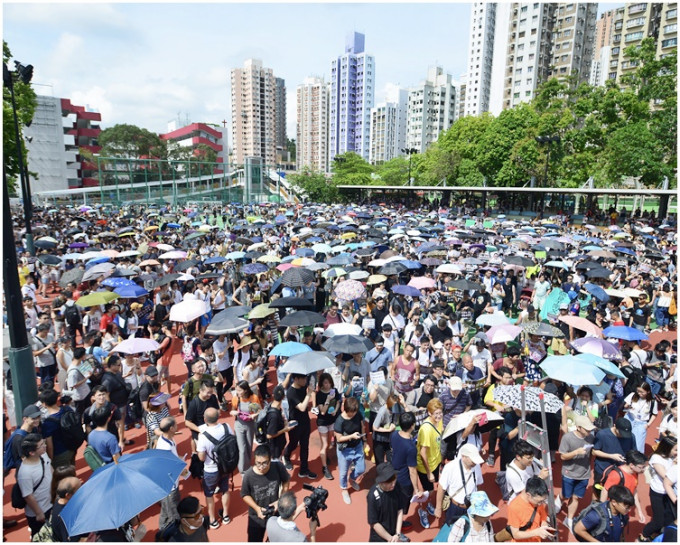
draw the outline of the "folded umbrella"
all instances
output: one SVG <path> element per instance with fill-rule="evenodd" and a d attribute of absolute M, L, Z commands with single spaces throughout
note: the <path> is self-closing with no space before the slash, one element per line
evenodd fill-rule
<path fill-rule="evenodd" d="M 186 462 L 169 451 L 152 449 L 136 453 L 122 456 L 117 463 L 111 463 L 100 468 L 76 491 L 60 514 L 70 536 L 118 528 L 149 507 L 166 497 L 176 484 L 181 473 L 186 467 Z"/>
<path fill-rule="evenodd" d="M 322 346 L 329 351 L 347 354 L 364 353 L 370 350 L 374 347 L 373 342 L 369 339 L 360 335 L 344 334 L 340 335 L 335 335 L 325 341 Z"/>
<path fill-rule="evenodd" d="M 297 342 L 291 342 L 285 342 L 277 345 L 273 348 L 269 354 L 273 356 L 291 357 L 295 355 L 307 352 L 311 352 L 312 350 L 310 346 L 306 344 Z"/>
<path fill-rule="evenodd" d="M 548 356 L 539 365 L 542 370 L 548 377 L 565 383 L 571 385 L 596 385 L 600 383 L 606 374 L 602 370 L 575 357 L 566 355 L 564 356 Z"/>
<path fill-rule="evenodd" d="M 284 365 L 280 367 L 280 372 L 284 374 L 293 373 L 297 374 L 308 375 L 335 366 L 335 359 L 329 352 L 313 351 L 298 354 L 289 358 Z"/>

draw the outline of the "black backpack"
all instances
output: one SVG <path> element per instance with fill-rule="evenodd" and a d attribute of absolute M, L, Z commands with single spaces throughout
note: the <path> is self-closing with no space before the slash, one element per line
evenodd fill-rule
<path fill-rule="evenodd" d="M 64 312 L 64 318 L 67 324 L 74 327 L 81 323 L 81 318 L 80 313 L 77 308 L 75 304 L 73 305 L 66 305 Z"/>
<path fill-rule="evenodd" d="M 603 487 L 609 476 L 612 471 L 616 471 L 618 474 L 620 480 L 618 485 L 623 486 L 625 481 L 625 477 L 622 471 L 617 465 L 611 465 L 605 469 L 602 476 L 601 480 L 599 484 Z"/>
<path fill-rule="evenodd" d="M 143 408 L 140 397 L 140 387 L 138 386 L 130 391 L 128 398 L 128 412 L 130 416 L 133 420 L 140 420 L 143 416 Z"/>
<path fill-rule="evenodd" d="M 267 435 L 267 431 L 269 424 L 271 420 L 270 415 L 272 412 L 277 410 L 276 408 L 272 408 L 270 404 L 266 404 L 262 411 L 259 414 L 256 420 L 255 441 L 259 444 L 264 444 L 268 443 Z"/>
<path fill-rule="evenodd" d="M 225 475 L 233 473 L 237 468 L 239 460 L 239 452 L 237 442 L 235 436 L 230 433 L 226 424 L 223 424 L 224 432 L 223 437 L 217 440 L 208 433 L 203 431 L 205 436 L 214 446 L 212 458 L 217 465 L 220 474 Z"/>
<path fill-rule="evenodd" d="M 73 451 L 77 451 L 86 439 L 86 435 L 83 429 L 82 424 L 78 415 L 73 409 L 66 408 L 58 420 L 61 432 L 62 441 L 67 450 Z M 51 416 L 47 418 L 57 422 L 56 416 Z"/>
<path fill-rule="evenodd" d="M 627 397 L 630 393 L 634 393 L 637 389 L 645 380 L 645 375 L 643 371 L 634 367 L 631 365 L 626 365 L 620 368 L 621 372 L 626 376 L 626 383 L 624 387 L 624 397 Z"/>

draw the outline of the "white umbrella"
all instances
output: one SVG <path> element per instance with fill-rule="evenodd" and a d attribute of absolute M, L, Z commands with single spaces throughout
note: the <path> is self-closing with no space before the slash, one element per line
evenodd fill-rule
<path fill-rule="evenodd" d="M 154 352 L 160 348 L 160 344 L 152 339 L 132 337 L 124 340 L 117 345 L 111 350 L 114 352 L 118 352 L 128 354 L 135 354 L 147 352 Z"/>
<path fill-rule="evenodd" d="M 459 274 L 462 274 L 462 271 L 458 265 L 451 263 L 447 263 L 439 266 L 434 270 L 438 273 Z"/>
<path fill-rule="evenodd" d="M 192 299 L 188 299 L 176 304 L 171 307 L 169 318 L 170 321 L 186 323 L 193 321 L 206 313 L 206 305 L 202 300 Z"/>
<path fill-rule="evenodd" d="M 335 358 L 328 352 L 314 351 L 298 354 L 289 358 L 279 371 L 284 374 L 293 373 L 306 375 L 335 366 Z"/>
<path fill-rule="evenodd" d="M 172 251 L 175 249 L 172 245 L 164 243 L 160 243 L 156 245 L 156 247 L 157 249 L 165 251 L 165 252 Z"/>
<path fill-rule="evenodd" d="M 491 314 L 484 314 L 478 317 L 475 322 L 477 325 L 484 326 L 496 326 L 510 323 L 504 312 L 498 311 Z"/>
<path fill-rule="evenodd" d="M 187 252 L 179 250 L 173 250 L 164 253 L 159 256 L 158 255 L 158 259 L 181 259 L 186 258 L 187 254 Z"/>
<path fill-rule="evenodd" d="M 335 323 L 337 324 L 332 324 L 325 330 L 323 335 L 327 337 L 332 337 L 336 335 L 340 335 L 351 334 L 357 335 L 361 334 L 362 329 L 359 324 L 341 323 Z"/>
<path fill-rule="evenodd" d="M 484 433 L 484 432 L 497 426 L 498 423 L 503 421 L 503 416 L 496 412 L 485 409 L 477 409 L 464 412 L 452 418 L 446 427 L 442 436 L 442 440 L 447 438 L 464 429 L 468 426 L 472 419 L 479 415 L 486 414 L 486 423 L 479 426 L 480 432 Z"/>
<path fill-rule="evenodd" d="M 121 252 L 118 254 L 118 258 L 125 257 L 133 257 L 141 255 L 141 254 L 142 253 L 137 250 L 128 250 Z"/>

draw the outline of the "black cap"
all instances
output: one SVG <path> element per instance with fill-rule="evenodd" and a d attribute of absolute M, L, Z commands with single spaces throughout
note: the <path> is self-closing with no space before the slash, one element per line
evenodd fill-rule
<path fill-rule="evenodd" d="M 41 412 L 39 408 L 35 405 L 28 405 L 23 411 L 22 416 L 25 418 L 31 418 L 33 419 L 40 418 L 41 414 Z"/>
<path fill-rule="evenodd" d="M 394 468 L 390 462 L 383 462 L 377 466 L 377 470 L 376 483 L 377 484 L 392 480 L 396 476 L 396 472 Z"/>
<path fill-rule="evenodd" d="M 631 421 L 626 418 L 617 418 L 615 425 L 616 429 L 622 438 L 628 438 L 632 437 L 632 426 Z"/>
<path fill-rule="evenodd" d="M 150 376 L 151 377 L 156 376 L 158 375 L 158 371 L 156 367 L 152 365 L 149 365 L 145 371 L 146 376 Z"/>

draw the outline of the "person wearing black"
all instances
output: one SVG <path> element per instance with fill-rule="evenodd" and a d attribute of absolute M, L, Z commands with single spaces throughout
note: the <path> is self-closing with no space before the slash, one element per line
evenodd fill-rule
<path fill-rule="evenodd" d="M 77 477 L 67 477 L 61 480 L 57 486 L 56 495 L 56 499 L 52 509 L 50 521 L 55 542 L 78 542 L 87 535 L 80 535 L 70 536 L 62 519 L 59 515 L 65 506 L 82 484 L 82 481 Z"/>
<path fill-rule="evenodd" d="M 291 472 L 292 466 L 290 459 L 291 454 L 300 444 L 300 463 L 299 476 L 311 479 L 317 479 L 317 474 L 309 470 L 308 460 L 309 452 L 309 440 L 311 432 L 311 425 L 308 411 L 313 391 L 312 387 L 307 385 L 307 375 L 293 374 L 291 378 L 293 382 L 286 392 L 289 406 L 289 419 L 297 422 L 297 426 L 289 431 L 289 442 L 283 452 L 284 463 L 286 468 Z"/>
<path fill-rule="evenodd" d="M 449 326 L 446 318 L 439 318 L 438 322 L 432 326 L 429 332 L 431 342 L 433 346 L 440 342 L 443 343 L 447 339 L 451 339 L 453 336 L 453 332 Z"/>
<path fill-rule="evenodd" d="M 632 311 L 630 314 L 629 326 L 642 331 L 649 328 L 649 324 L 651 320 L 652 309 L 647 300 L 647 293 L 642 292 L 634 304 Z"/>
<path fill-rule="evenodd" d="M 158 371 L 155 366 L 149 365 L 145 371 L 145 381 L 140 385 L 139 392 L 139 398 L 145 413 L 148 409 L 149 400 L 159 393 L 159 382 Z"/>
<path fill-rule="evenodd" d="M 286 444 L 286 433 L 293 429 L 287 426 L 281 408 L 283 399 L 285 398 L 285 390 L 282 385 L 278 385 L 274 388 L 273 395 L 273 400 L 268 410 L 266 434 L 271 453 L 272 460 L 278 461 Z"/>
<path fill-rule="evenodd" d="M 199 427 L 205 423 L 204 416 L 206 409 L 213 408 L 219 411 L 219 403 L 216 396 L 214 382 L 212 378 L 205 378 L 201 380 L 200 389 L 198 395 L 192 399 L 188 406 L 185 418 L 185 426 L 191 430 L 193 440 L 195 441 L 198 439 Z"/>
<path fill-rule="evenodd" d="M 438 302 L 436 306 L 437 312 L 440 315 L 444 315 L 447 320 L 453 316 L 454 312 L 453 308 L 448 304 L 446 297 L 441 297 Z"/>
<path fill-rule="evenodd" d="M 289 486 L 290 476 L 282 464 L 277 462 L 271 463 L 271 452 L 268 445 L 259 445 L 254 452 L 255 464 L 244 473 L 241 488 L 241 495 L 245 503 L 249 506 L 248 515 L 248 542 L 262 542 L 265 534 L 267 517 L 263 512 L 262 508 L 272 507 L 276 508 L 280 493 L 285 492 Z"/>
<path fill-rule="evenodd" d="M 155 306 L 153 313 L 153 320 L 159 324 L 160 324 L 168 319 L 171 305 L 170 300 L 170 293 L 166 293 L 161 296 L 160 303 Z"/>
<path fill-rule="evenodd" d="M 105 364 L 105 370 L 102 376 L 101 385 L 106 387 L 108 391 L 110 401 L 117 406 L 125 424 L 129 394 L 127 384 L 123 378 L 121 373 L 122 369 L 122 362 L 119 356 L 112 354 L 107 360 Z"/>
<path fill-rule="evenodd" d="M 379 331 L 385 318 L 389 313 L 385 306 L 385 300 L 381 296 L 376 299 L 376 305 L 373 309 L 371 313 L 372 318 L 375 320 L 375 328 Z"/>
<path fill-rule="evenodd" d="M 401 533 L 403 521 L 402 494 L 400 485 L 397 480 L 397 474 L 391 463 L 385 462 L 377 465 L 377 474 L 375 483 L 368 493 L 367 502 L 368 522 L 370 526 L 369 542 L 388 542 L 405 540 Z"/>
<path fill-rule="evenodd" d="M 88 433 L 97 427 L 93 421 L 93 415 L 97 409 L 104 409 L 110 416 L 107 425 L 107 431 L 119 439 L 121 451 L 125 443 L 123 430 L 124 426 L 121 413 L 117 406 L 108 399 L 108 392 L 106 387 L 102 385 L 98 385 L 91 390 L 93 403 L 83 414 L 83 422 L 85 425 Z"/>
<path fill-rule="evenodd" d="M 489 308 L 491 303 L 491 299 L 490 295 L 486 291 L 486 287 L 483 285 L 481 285 L 480 289 L 476 292 L 473 299 L 474 311 L 474 316 L 473 316 L 475 320 Z"/>
<path fill-rule="evenodd" d="M 202 542 L 204 543 L 209 541 L 207 533 L 208 523 L 208 518 L 203 515 L 203 508 L 197 498 L 192 496 L 188 496 L 179 502 L 177 508 L 180 519 L 165 529 L 161 529 L 165 541 L 170 542 Z"/>

